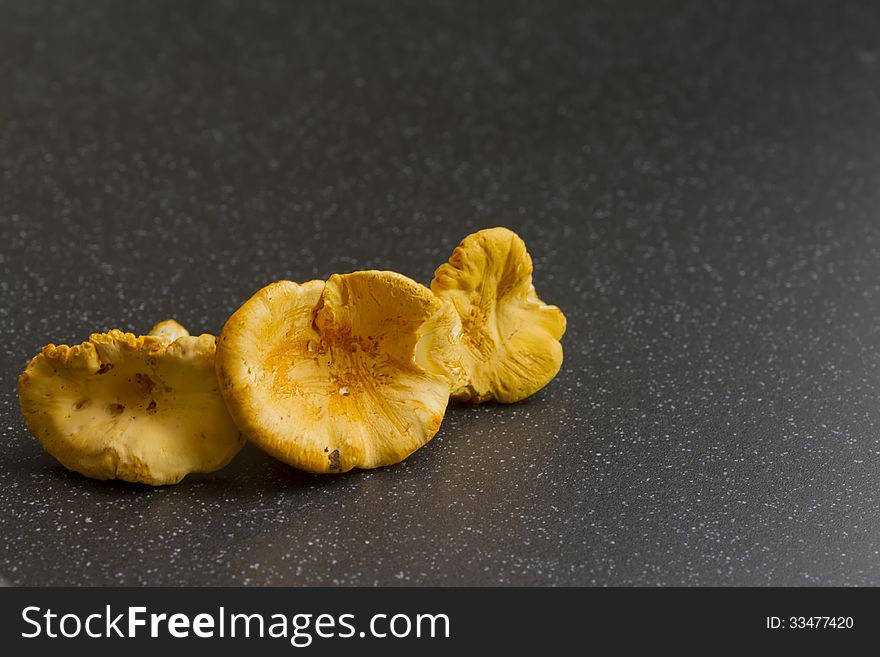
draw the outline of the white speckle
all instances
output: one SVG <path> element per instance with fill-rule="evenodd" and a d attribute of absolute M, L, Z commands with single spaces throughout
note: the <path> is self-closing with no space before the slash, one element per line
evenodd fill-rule
<path fill-rule="evenodd" d="M 339 393 L 344 396 L 348 396 L 350 391 L 348 387 L 342 387 L 339 389 Z"/>

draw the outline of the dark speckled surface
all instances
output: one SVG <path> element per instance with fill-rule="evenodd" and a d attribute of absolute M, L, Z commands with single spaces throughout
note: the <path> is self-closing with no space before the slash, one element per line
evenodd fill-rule
<path fill-rule="evenodd" d="M 0 1 L 0 577 L 12 584 L 685 584 L 880 584 L 880 131 L 880 12 L 869 3 L 458 3 L 61 3 Z M 545 391 L 518 405 L 452 408 L 436 440 L 397 467 L 325 478 L 301 474 L 248 447 L 226 470 L 162 489 L 90 481 L 62 470 L 26 432 L 17 407 L 14 379 L 42 343 L 79 341 L 96 329 L 148 330 L 153 321 L 173 316 L 195 331 L 214 332 L 255 289 L 277 278 L 307 279 L 360 268 L 391 268 L 423 281 L 469 231 L 498 223 L 520 231 L 535 258 L 538 293 L 568 313 L 564 370 Z"/>

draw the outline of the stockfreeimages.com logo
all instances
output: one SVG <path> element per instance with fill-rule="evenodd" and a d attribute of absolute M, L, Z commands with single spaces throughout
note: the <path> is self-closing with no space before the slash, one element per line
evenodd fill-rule
<path fill-rule="evenodd" d="M 214 614 L 200 613 L 193 616 L 183 613 L 149 613 L 146 607 L 138 606 L 128 607 L 121 613 L 114 612 L 109 604 L 102 611 L 84 616 L 76 613 L 61 613 L 35 606 L 24 607 L 21 614 L 26 627 L 21 633 L 22 638 L 127 638 L 131 639 L 169 637 L 177 639 L 195 638 L 267 638 L 286 639 L 295 647 L 308 647 L 317 638 L 328 639 L 367 638 L 450 638 L 450 618 L 445 614 L 373 614 L 364 630 L 356 630 L 354 614 L 318 614 L 302 613 L 290 615 L 279 613 L 268 615 L 257 613 L 230 613 L 222 606 Z"/>

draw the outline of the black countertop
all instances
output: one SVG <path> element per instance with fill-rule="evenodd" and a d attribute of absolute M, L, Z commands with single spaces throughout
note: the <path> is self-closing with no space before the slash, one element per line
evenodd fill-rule
<path fill-rule="evenodd" d="M 715 585 L 880 584 L 880 22 L 872 3 L 430 3 L 355 2 L 269 3 L 60 3 L 0 1 L 0 559 L 0 577 L 11 584 L 564 584 Z M 228 315 L 259 287 L 278 278 L 301 280 L 362 268 L 394 269 L 425 283 L 465 233 L 499 223 L 520 232 L 534 255 L 538 293 L 568 314 L 563 372 L 546 390 L 515 406 L 451 407 L 436 439 L 399 466 L 337 476 L 303 475 L 248 446 L 227 469 L 164 488 L 92 481 L 63 470 L 27 434 L 17 406 L 15 378 L 43 342 L 79 342 L 92 331 L 117 327 L 144 333 L 154 321 L 173 316 L 194 331 L 218 332 Z"/>

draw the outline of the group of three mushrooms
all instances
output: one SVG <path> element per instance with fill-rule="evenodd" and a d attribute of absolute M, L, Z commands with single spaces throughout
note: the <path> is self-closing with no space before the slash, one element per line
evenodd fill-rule
<path fill-rule="evenodd" d="M 229 318 L 218 338 L 207 334 L 192 336 L 173 319 L 156 325 L 149 335 L 139 337 L 117 330 L 91 335 L 88 341 L 73 346 L 48 344 L 29 364 L 19 379 L 20 404 L 29 429 L 49 453 L 67 468 L 96 479 L 114 478 L 156 485 L 177 483 L 190 472 L 213 472 L 228 463 L 248 439 L 273 456 L 297 468 L 316 473 L 343 472 L 355 468 L 374 468 L 397 463 L 428 442 L 438 431 L 450 398 L 469 403 L 521 401 L 547 384 L 560 370 L 566 318 L 557 307 L 543 304 L 532 285 L 532 261 L 521 238 L 506 228 L 491 228 L 467 236 L 437 271 L 429 289 L 398 273 L 374 270 L 332 275 L 327 281 L 275 282 L 258 291 Z"/>

